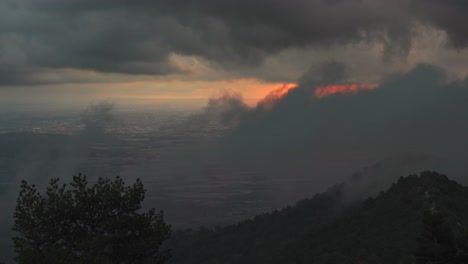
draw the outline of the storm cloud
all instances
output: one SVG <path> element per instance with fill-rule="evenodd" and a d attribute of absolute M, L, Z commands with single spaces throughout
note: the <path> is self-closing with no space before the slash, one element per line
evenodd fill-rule
<path fill-rule="evenodd" d="M 216 67 L 229 70 L 253 67 L 262 63 L 267 57 L 291 48 L 308 49 L 322 49 L 354 43 L 380 43 L 383 48 L 383 59 L 387 61 L 394 57 L 406 57 L 411 49 L 414 36 L 413 28 L 416 23 L 425 24 L 446 31 L 451 46 L 460 49 L 468 44 L 467 33 L 462 20 L 468 8 L 465 2 L 454 0 L 449 1 L 435 0 L 427 1 L 413 0 L 383 1 L 356 0 L 348 1 L 302 0 L 290 1 L 268 0 L 249 1 L 245 0 L 201 0 L 183 1 L 179 0 L 93 1 L 86 0 L 68 1 L 49 0 L 41 1 L 24 0 L 20 1 L 7 0 L 0 3 L 0 83 L 4 85 L 46 83 L 36 75 L 41 72 L 59 69 L 77 69 L 108 73 L 117 73 L 135 75 L 164 75 L 187 72 L 170 59 L 173 54 L 203 58 Z"/>
<path fill-rule="evenodd" d="M 466 172 L 462 167 L 468 155 L 465 144 L 468 127 L 464 122 L 468 117 L 468 109 L 465 102 L 468 98 L 468 79 L 450 79 L 446 71 L 433 65 L 421 64 L 409 71 L 390 77 L 373 90 L 364 90 L 353 93 L 339 93 L 320 98 L 314 93 L 323 77 L 318 76 L 315 82 L 310 81 L 291 90 L 283 96 L 274 98 L 274 102 L 262 101 L 253 109 L 238 112 L 240 118 L 237 126 L 230 130 L 219 145 L 219 151 L 229 159 L 242 163 L 259 164 L 267 168 L 286 168 L 288 173 L 282 172 L 286 175 L 300 175 L 307 176 L 312 171 L 321 173 L 321 168 L 336 170 L 334 176 L 354 170 L 360 164 L 370 164 L 377 159 L 402 153 L 422 153 L 450 163 L 450 171 L 455 177 Z M 433 163 L 429 169 L 438 169 L 438 164 Z M 328 185 L 337 181 L 329 179 Z M 227 101 L 224 97 L 220 102 Z"/>

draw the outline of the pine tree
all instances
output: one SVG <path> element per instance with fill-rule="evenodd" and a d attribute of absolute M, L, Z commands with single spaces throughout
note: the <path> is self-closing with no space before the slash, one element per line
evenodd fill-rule
<path fill-rule="evenodd" d="M 424 228 L 419 239 L 418 238 L 419 245 L 415 253 L 416 261 L 417 264 L 449 264 L 456 263 L 457 250 L 455 237 L 452 230 L 446 221 L 444 214 L 434 209 L 424 211 L 422 222 Z"/>
<path fill-rule="evenodd" d="M 17 255 L 15 259 L 19 263 L 150 263 L 163 263 L 169 258 L 169 251 L 163 248 L 162 244 L 170 235 L 170 226 L 164 222 L 162 212 L 157 212 L 153 209 L 146 212 L 141 212 L 141 204 L 145 196 L 145 190 L 142 183 L 138 180 L 133 185 L 127 186 L 119 176 L 115 180 L 105 179 L 99 179 L 96 184 L 89 186 L 85 175 L 74 176 L 70 189 L 65 185 L 59 186 L 58 179 L 52 179 L 44 196 L 33 186 L 23 180 L 14 215 L 15 220 L 14 229 L 19 235 L 13 238 Z"/>

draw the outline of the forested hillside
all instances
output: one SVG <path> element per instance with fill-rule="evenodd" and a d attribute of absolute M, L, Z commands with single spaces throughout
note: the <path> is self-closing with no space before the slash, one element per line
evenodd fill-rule
<path fill-rule="evenodd" d="M 214 229 L 189 230 L 176 232 L 172 238 L 173 258 L 171 263 L 335 263 L 410 263 L 415 260 L 414 254 L 419 245 L 420 237 L 424 229 L 422 218 L 425 212 L 432 210 L 442 214 L 457 240 L 463 240 L 468 226 L 468 189 L 440 174 L 433 172 L 425 172 L 420 175 L 403 176 L 385 192 L 357 204 L 347 202 L 343 193 L 343 186 L 337 186 L 310 199 L 303 200 L 292 207 L 259 216 L 235 225 Z"/>

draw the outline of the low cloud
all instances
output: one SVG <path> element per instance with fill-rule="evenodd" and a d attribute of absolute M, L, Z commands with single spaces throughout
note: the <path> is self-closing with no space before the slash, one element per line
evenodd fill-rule
<path fill-rule="evenodd" d="M 115 125 L 117 121 L 117 117 L 115 113 L 115 106 L 111 102 L 103 101 L 98 103 L 89 105 L 82 115 L 82 120 L 84 127 L 83 133 L 88 136 L 101 136 L 105 134 L 111 128 Z"/>
<path fill-rule="evenodd" d="M 264 101 L 247 111 L 243 109 L 230 115 L 239 117 L 238 125 L 229 130 L 217 149 L 229 160 L 251 165 L 256 164 L 287 174 L 317 177 L 318 185 L 332 184 L 338 180 L 337 175 L 346 175 L 360 166 L 366 166 L 384 157 L 406 153 L 420 153 L 449 161 L 452 174 L 462 175 L 464 159 L 468 158 L 468 151 L 463 146 L 468 129 L 464 122 L 468 117 L 468 108 L 464 102 L 468 99 L 468 79 L 451 80 L 443 69 L 432 65 L 420 64 L 410 71 L 388 78 L 374 89 L 365 89 L 351 93 L 336 93 L 319 99 L 314 92 L 317 87 L 308 84 L 319 83 L 329 75 L 319 76 L 316 81 L 301 85 L 278 97 L 266 107 Z M 239 105 L 238 98 L 223 98 L 223 101 L 235 100 Z M 326 170 L 335 176 L 324 177 Z"/>

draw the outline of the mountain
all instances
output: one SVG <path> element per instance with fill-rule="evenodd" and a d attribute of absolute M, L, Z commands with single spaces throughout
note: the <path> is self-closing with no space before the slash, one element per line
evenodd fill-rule
<path fill-rule="evenodd" d="M 358 170 L 345 180 L 346 187 L 351 196 L 351 198 L 363 200 L 369 197 L 373 197 L 379 193 L 386 190 L 393 183 L 398 180 L 398 177 L 402 175 L 407 175 L 426 170 L 450 172 L 451 177 L 459 173 L 455 173 L 450 162 L 430 153 L 420 152 L 411 152 L 401 152 L 390 155 L 368 166 L 362 168 Z"/>
<path fill-rule="evenodd" d="M 418 245 L 418 238 L 423 230 L 422 217 L 425 211 L 436 208 L 446 216 L 447 222 L 452 228 L 457 238 L 465 233 L 468 226 L 468 188 L 461 185 L 436 172 L 424 172 L 418 175 L 403 176 L 386 191 L 362 202 L 348 203 L 343 192 L 343 185 L 338 185 L 312 198 L 298 202 L 295 206 L 259 216 L 241 223 L 212 230 L 207 229 L 178 231 L 174 233 L 171 245 L 174 257 L 171 264 L 194 263 L 322 263 L 412 263 L 413 255 Z"/>

